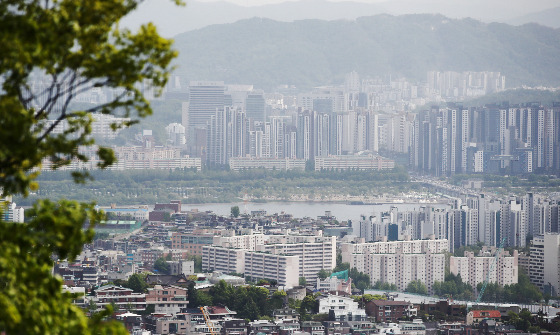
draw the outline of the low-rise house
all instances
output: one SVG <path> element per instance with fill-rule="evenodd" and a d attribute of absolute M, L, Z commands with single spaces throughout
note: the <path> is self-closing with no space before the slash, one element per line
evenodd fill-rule
<path fill-rule="evenodd" d="M 149 288 L 146 297 L 146 305 L 154 305 L 154 311 L 157 313 L 162 313 L 174 315 L 178 313 L 183 309 L 187 307 L 188 299 L 187 289 L 181 287 L 170 285 L 156 285 L 152 288 Z"/>
<path fill-rule="evenodd" d="M 297 322 L 299 322 L 300 318 L 300 314 L 294 309 L 290 308 L 284 308 L 282 309 L 277 309 L 273 311 L 273 317 L 275 321 L 288 320 L 293 320 Z"/>
<path fill-rule="evenodd" d="M 311 335 L 324 335 L 325 333 L 325 327 L 322 323 L 315 321 L 304 321 L 301 325 L 302 332 L 303 331 L 307 332 Z"/>
<path fill-rule="evenodd" d="M 249 328 L 248 326 L 249 333 L 250 335 L 263 334 L 278 334 L 278 330 L 279 328 L 276 324 L 271 322 L 267 320 L 256 320 L 252 322 L 249 322 Z"/>
<path fill-rule="evenodd" d="M 344 292 L 349 295 L 353 292 L 351 291 L 352 281 L 348 276 L 348 270 L 337 273 L 335 273 L 325 279 L 317 278 L 317 282 L 316 287 L 318 291 L 325 292 Z"/>
<path fill-rule="evenodd" d="M 286 291 L 288 300 L 289 299 L 300 300 L 303 300 L 307 294 L 307 290 L 305 286 L 298 286 L 290 288 Z"/>
<path fill-rule="evenodd" d="M 74 304 L 81 308 L 86 308 L 88 304 L 89 300 L 86 300 L 85 293 L 85 288 L 83 287 L 75 287 L 64 285 L 62 287 L 63 291 L 78 295 L 77 296 L 73 301 L 73 305 Z"/>
<path fill-rule="evenodd" d="M 146 309 L 146 294 L 134 293 L 133 290 L 119 286 L 113 285 L 107 285 L 99 288 L 95 291 L 95 299 L 93 299 L 99 310 L 105 308 L 105 306 L 113 304 L 115 305 L 115 311 L 142 311 Z"/>
<path fill-rule="evenodd" d="M 501 318 L 501 313 L 497 310 L 471 310 L 471 311 L 467 313 L 466 322 L 469 325 L 478 324 L 482 321 L 486 319 L 490 319 L 492 320 L 499 321 Z"/>
<path fill-rule="evenodd" d="M 147 275 L 145 280 L 148 285 L 171 285 L 185 287 L 189 284 L 189 281 L 184 274 L 178 275 L 166 275 L 152 274 Z"/>
<path fill-rule="evenodd" d="M 458 334 L 462 334 L 465 330 L 466 326 L 465 323 L 461 322 L 455 322 L 451 323 L 440 323 L 438 327 L 438 331 L 440 334 L 451 335 Z"/>
<path fill-rule="evenodd" d="M 400 323 L 401 332 L 402 334 L 411 335 L 425 335 L 426 333 L 426 327 L 424 323 L 423 323 L 421 319 L 416 319 L 411 323 Z"/>
<path fill-rule="evenodd" d="M 396 323 L 381 323 L 376 326 L 377 334 L 382 335 L 388 335 L 401 334 L 401 332 L 400 325 Z"/>
<path fill-rule="evenodd" d="M 347 323 L 339 321 L 326 321 L 322 323 L 324 324 L 325 330 L 324 334 L 327 335 L 348 334 L 349 334 L 350 330 L 350 329 Z"/>
<path fill-rule="evenodd" d="M 179 315 L 174 317 L 169 315 L 161 314 L 151 314 L 145 318 L 145 329 L 155 334 L 167 335 L 168 334 L 186 334 L 189 328 L 190 320 L 187 316 L 183 315 Z"/>
<path fill-rule="evenodd" d="M 350 334 L 357 335 L 362 335 L 372 334 L 376 333 L 376 329 L 375 325 L 371 322 L 367 321 L 346 321 L 350 329 Z"/>
<path fill-rule="evenodd" d="M 415 317 L 417 313 L 415 312 L 417 311 L 411 303 L 404 301 L 372 300 L 366 304 L 366 310 L 368 315 L 374 318 L 375 322 L 393 322 L 404 317 Z"/>
<path fill-rule="evenodd" d="M 237 312 L 231 310 L 226 306 L 210 306 L 206 308 L 209 318 L 213 328 L 214 328 L 215 332 L 221 332 L 225 321 L 228 320 L 232 320 L 236 319 Z M 189 327 L 189 334 L 194 333 L 207 333 L 209 330 L 205 319 L 202 312 L 199 308 L 186 308 L 182 314 L 190 320 Z"/>
<path fill-rule="evenodd" d="M 442 300 L 434 303 L 427 303 L 415 304 L 418 310 L 432 315 L 437 312 L 443 313 L 448 316 L 461 317 L 465 318 L 466 314 L 466 306 L 458 304 L 451 304 L 446 300 Z"/>
<path fill-rule="evenodd" d="M 129 333 L 134 332 L 132 331 L 143 329 L 144 325 L 142 321 L 142 316 L 134 313 L 127 312 L 117 315 L 116 314 L 116 319 L 124 324 L 125 327 Z"/>
<path fill-rule="evenodd" d="M 223 335 L 247 335 L 247 324 L 245 320 L 241 319 L 237 319 L 231 318 L 233 319 L 225 319 L 222 324 L 221 333 Z"/>
<path fill-rule="evenodd" d="M 319 313 L 329 315 L 329 319 L 333 321 L 358 321 L 366 319 L 366 310 L 359 308 L 358 303 L 353 298 L 335 295 L 328 295 L 323 297 L 319 298 Z"/>
<path fill-rule="evenodd" d="M 276 324 L 278 328 L 278 334 L 281 335 L 290 335 L 294 333 L 295 332 L 299 332 L 301 329 L 300 323 L 296 321 L 292 320 L 283 320 L 276 322 Z"/>

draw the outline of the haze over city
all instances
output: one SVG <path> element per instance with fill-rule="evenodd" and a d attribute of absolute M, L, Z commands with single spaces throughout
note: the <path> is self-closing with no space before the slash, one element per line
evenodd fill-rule
<path fill-rule="evenodd" d="M 259 335 L 311 335 L 560 334 L 560 0 L 337 0 L 187 0 L 185 7 L 168 0 L 65 0 L 41 3 L 17 0 L 0 5 L 0 128 L 0 334 Z"/>
<path fill-rule="evenodd" d="M 428 13 L 439 14 L 453 18 L 472 18 L 486 22 L 502 22 L 516 25 L 533 22 L 557 28 L 560 16 L 560 1 L 554 0 L 531 1 L 525 0 L 504 1 L 496 0 L 484 1 L 478 0 L 474 1 L 456 0 L 447 1 L 419 0 L 361 1 L 344 0 L 340 1 L 315 0 L 305 1 L 258 1 L 254 0 L 222 1 L 187 1 L 185 7 L 177 8 L 169 0 L 149 0 L 140 4 L 139 8 L 123 21 L 126 26 L 136 27 L 142 22 L 153 21 L 165 36 L 171 37 L 189 30 L 198 29 L 213 24 L 232 23 L 239 20 L 254 17 L 269 18 L 280 21 L 290 21 L 306 19 L 338 20 L 343 19 L 353 20 L 358 17 L 385 14 L 395 15 Z"/>

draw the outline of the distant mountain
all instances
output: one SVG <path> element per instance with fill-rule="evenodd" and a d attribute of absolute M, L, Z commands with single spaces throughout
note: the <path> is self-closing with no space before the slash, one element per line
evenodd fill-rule
<path fill-rule="evenodd" d="M 135 28 L 142 23 L 153 21 L 164 36 L 171 37 L 181 33 L 205 27 L 209 25 L 231 23 L 244 19 L 255 17 L 267 18 L 279 21 L 290 22 L 307 19 L 334 20 L 344 19 L 353 20 L 359 17 L 385 13 L 393 15 L 424 13 L 437 13 L 453 18 L 465 18 L 469 17 L 488 22 L 503 22 L 552 7 L 558 6 L 558 0 L 439 0 L 388 0 L 371 3 L 364 3 L 359 0 L 338 2 L 326 0 L 308 0 L 288 1 L 281 3 L 247 7 L 238 5 L 222 0 L 209 2 L 192 0 L 186 0 L 186 7 L 176 7 L 172 0 L 143 0 L 138 8 L 121 23 L 125 26 Z M 559 22 L 550 22 L 555 26 Z"/>
<path fill-rule="evenodd" d="M 378 14 L 387 11 L 382 6 L 359 2 L 332 2 L 325 0 L 311 0 L 293 1 L 276 4 L 248 7 L 240 6 L 226 1 L 204 2 L 189 0 L 185 1 L 187 5 L 183 7 L 176 7 L 171 0 L 147 0 L 140 4 L 139 8 L 123 21 L 124 26 L 136 28 L 142 23 L 151 21 L 155 23 L 162 34 L 167 37 L 171 37 L 181 33 L 205 27 L 209 25 L 231 23 L 244 19 L 256 17 L 268 18 L 279 21 L 291 22 L 295 20 L 312 19 L 330 20 L 347 19 L 354 19 L 359 17 Z"/>
<path fill-rule="evenodd" d="M 538 24 L 555 28 L 560 28 L 560 7 L 556 7 L 522 16 L 508 21 L 508 23 L 515 25 L 520 25 L 528 23 L 538 23 Z"/>
<path fill-rule="evenodd" d="M 362 76 L 400 75 L 413 79 L 425 81 L 427 71 L 433 70 L 474 71 L 498 71 L 505 75 L 507 87 L 546 85 L 560 86 L 560 31 L 534 24 L 515 26 L 495 23 L 487 24 L 471 19 L 453 20 L 440 15 L 408 15 L 400 16 L 378 15 L 370 17 L 363 17 L 353 21 L 342 20 L 336 21 L 304 20 L 291 23 L 255 18 L 228 24 L 211 26 L 179 35 L 175 38 L 175 46 L 180 52 L 178 73 L 184 75 L 189 80 L 223 80 L 229 83 L 253 84 L 263 88 L 271 88 L 281 84 L 292 84 L 303 88 L 321 85 L 342 83 L 345 74 L 354 70 Z"/>
<path fill-rule="evenodd" d="M 558 6 L 559 4 L 558 0 L 457 0 L 389 0 L 381 4 L 386 8 L 387 12 L 394 15 L 428 13 L 436 13 L 453 18 L 472 18 L 486 22 L 496 22 L 507 23 L 508 20 L 535 12 Z"/>

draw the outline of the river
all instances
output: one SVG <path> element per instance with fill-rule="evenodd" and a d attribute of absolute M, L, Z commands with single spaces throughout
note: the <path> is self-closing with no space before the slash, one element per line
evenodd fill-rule
<path fill-rule="evenodd" d="M 331 215 L 335 216 L 337 220 L 341 221 L 352 220 L 359 220 L 361 214 L 368 215 L 388 210 L 393 206 L 397 207 L 399 211 L 403 211 L 418 210 L 419 207 L 426 206 L 426 204 L 409 203 L 395 204 L 357 205 L 352 205 L 345 203 L 307 202 L 268 202 L 264 203 L 240 202 L 233 203 L 182 204 L 182 211 L 197 209 L 200 211 L 211 211 L 219 215 L 225 216 L 230 215 L 231 207 L 238 205 L 242 214 L 257 210 L 264 210 L 269 214 L 279 213 L 283 212 L 292 215 L 297 218 L 307 217 L 316 218 L 325 214 L 326 211 L 331 211 Z M 429 204 L 437 208 L 444 208 L 448 205 L 442 204 Z"/>

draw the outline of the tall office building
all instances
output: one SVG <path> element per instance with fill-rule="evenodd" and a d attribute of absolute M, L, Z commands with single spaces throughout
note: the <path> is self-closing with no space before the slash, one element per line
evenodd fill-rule
<path fill-rule="evenodd" d="M 188 125 L 184 126 L 188 129 L 199 127 L 206 127 L 207 124 L 212 116 L 214 116 L 217 110 L 223 110 L 225 103 L 225 89 L 224 82 L 202 81 L 194 81 L 190 83 L 189 90 L 188 121 Z"/>
<path fill-rule="evenodd" d="M 245 101 L 245 108 L 246 116 L 254 121 L 258 121 L 262 122 L 266 121 L 266 116 L 264 92 L 259 90 L 248 92 Z"/>

